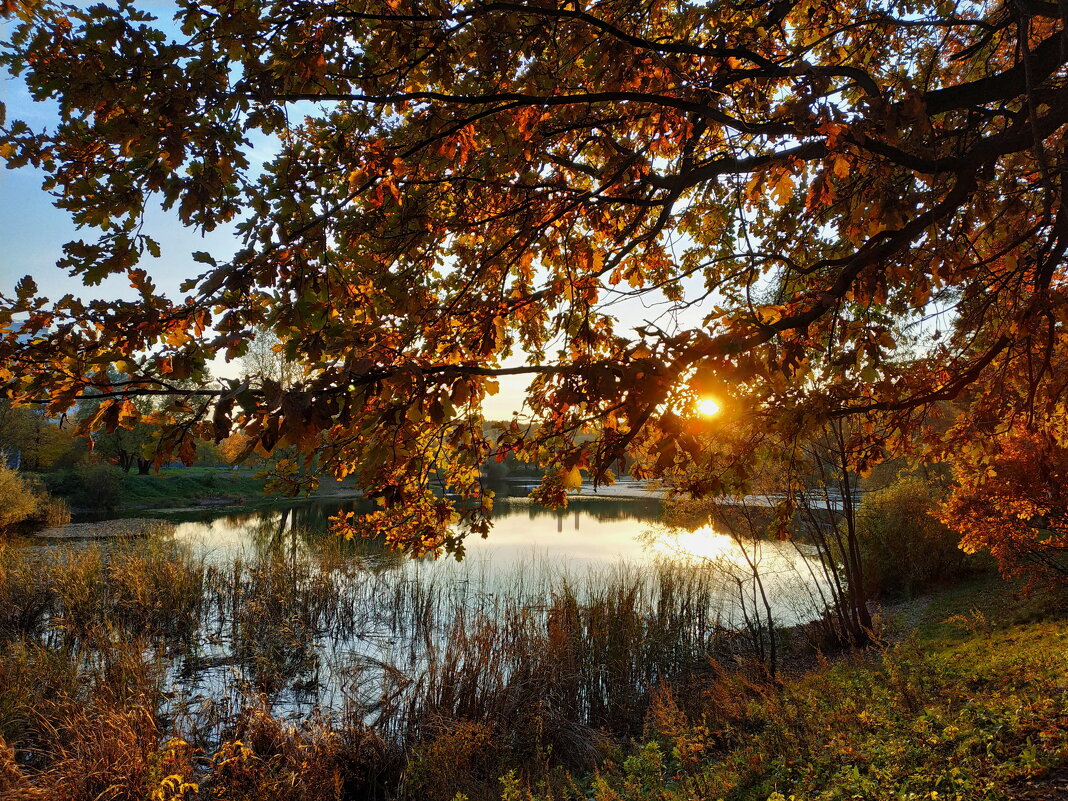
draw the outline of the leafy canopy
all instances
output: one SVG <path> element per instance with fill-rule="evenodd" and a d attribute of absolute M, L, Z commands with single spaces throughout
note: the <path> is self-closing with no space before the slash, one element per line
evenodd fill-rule
<path fill-rule="evenodd" d="M 85 7 L 19 0 L 0 7 L 21 19 L 1 58 L 39 100 L 58 100 L 60 123 L 46 130 L 5 122 L 0 149 L 10 166 L 35 165 L 47 176 L 45 185 L 88 235 L 67 245 L 60 265 L 90 284 L 124 273 L 139 296 L 132 302 L 47 301 L 28 277 L 3 301 L 0 379 L 8 395 L 63 411 L 85 393 L 112 397 L 92 425 L 131 425 L 136 395 L 171 395 L 174 424 L 156 451 L 190 458 L 196 436 L 221 440 L 240 429 L 250 451 L 289 447 L 339 478 L 351 474 L 382 507 L 365 521 L 414 551 L 461 547 L 458 531 L 486 532 L 490 501 L 478 471 L 486 456 L 514 453 L 549 467 L 540 498 L 553 503 L 584 477 L 607 478 L 609 467 L 629 453 L 640 475 L 680 474 L 689 490 L 715 494 L 745 480 L 746 458 L 712 462 L 709 450 L 753 445 L 742 429 L 796 435 L 830 417 L 862 413 L 861 465 L 921 440 L 932 404 L 966 395 L 978 420 L 1063 420 L 1064 410 L 1066 55 L 1064 4 L 1027 0 L 1001 4 L 939 0 L 718 2 L 670 0 L 335 0 L 177 0 L 174 25 L 162 24 L 131 0 Z M 194 230 L 234 226 L 241 245 L 232 259 L 195 252 L 183 298 L 163 297 L 141 263 L 160 248 L 141 228 L 146 209 L 160 202 Z M 274 331 L 284 358 L 304 371 L 289 387 L 269 378 L 197 383 L 209 358 L 239 358 L 260 329 Z M 482 421 L 479 403 L 512 373 L 532 376 L 525 416 L 493 434 Z M 620 299 L 657 305 L 636 331 L 616 318 Z M 693 405 L 710 393 L 724 409 L 720 420 L 696 421 Z M 953 448 L 976 447 L 975 427 L 959 426 Z M 268 141 L 274 155 L 262 167 L 254 151 Z M 469 500 L 455 507 L 434 485 Z"/>
<path fill-rule="evenodd" d="M 971 553 L 986 549 L 996 558 L 1003 573 L 1026 577 L 1031 585 L 1059 585 L 1068 578 L 1068 449 L 1049 436 L 1017 430 L 1003 438 L 993 454 L 976 464 L 966 457 L 957 460 L 954 466 L 959 479 L 945 505 L 942 517 L 962 536 L 961 547 Z"/>

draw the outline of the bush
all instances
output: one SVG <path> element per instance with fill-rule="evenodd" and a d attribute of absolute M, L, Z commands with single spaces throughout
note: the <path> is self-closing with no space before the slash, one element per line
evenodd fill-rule
<path fill-rule="evenodd" d="M 488 783 L 494 769 L 499 769 L 495 759 L 500 757 L 496 735 L 491 726 L 483 722 L 458 720 L 450 722 L 417 746 L 407 765 L 405 778 L 409 795 L 433 801 L 448 801 L 456 796 L 458 791 L 477 792 L 479 786 Z"/>
<path fill-rule="evenodd" d="M 0 465 L 0 531 L 6 529 L 30 519 L 38 510 L 40 503 L 40 498 L 29 481 L 23 478 L 20 474 L 4 465 Z"/>
<path fill-rule="evenodd" d="M 1032 590 L 1043 586 L 1061 590 L 1068 579 L 1068 448 L 1054 432 L 1017 430 L 989 443 L 986 448 L 962 449 L 954 458 L 955 485 L 942 510 L 942 519 L 962 536 L 961 545 L 968 553 L 989 552 L 1005 576 L 1024 578 Z"/>
<path fill-rule="evenodd" d="M 111 510 L 117 508 L 120 504 L 125 479 L 122 471 L 113 465 L 102 463 L 84 465 L 76 471 L 83 488 L 83 494 L 82 499 L 87 507 L 100 509 Z"/>
<path fill-rule="evenodd" d="M 123 495 L 125 480 L 124 474 L 115 466 L 101 462 L 91 462 L 78 466 L 74 470 L 50 474 L 44 476 L 49 492 L 55 496 L 61 496 L 69 500 L 75 507 L 94 510 L 114 510 L 119 506 Z"/>
<path fill-rule="evenodd" d="M 959 548 L 959 537 L 935 517 L 939 494 L 935 486 L 917 476 L 905 476 L 884 489 L 866 494 L 857 513 L 858 534 L 869 592 L 876 596 L 902 596 L 910 597 L 931 583 L 957 576 L 975 569 L 977 563 Z"/>

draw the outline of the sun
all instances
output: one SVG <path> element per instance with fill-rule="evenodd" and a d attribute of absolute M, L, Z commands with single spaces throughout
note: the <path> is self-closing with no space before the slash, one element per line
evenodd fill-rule
<path fill-rule="evenodd" d="M 720 405 L 714 398 L 703 398 L 697 402 L 697 411 L 703 416 L 710 417 L 716 415 L 720 410 Z"/>

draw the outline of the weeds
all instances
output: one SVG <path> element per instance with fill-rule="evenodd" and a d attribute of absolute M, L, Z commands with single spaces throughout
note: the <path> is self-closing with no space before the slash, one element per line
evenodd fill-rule
<path fill-rule="evenodd" d="M 471 569 L 461 580 L 444 581 L 433 563 L 376 573 L 327 554 L 298 550 L 224 564 L 213 564 L 172 542 L 153 540 L 59 550 L 0 548 L 0 797 L 174 801 L 387 798 L 550 799 L 581 798 L 674 801 L 698 797 L 764 800 L 777 791 L 818 798 L 821 787 L 847 787 L 850 794 L 881 799 L 880 782 L 897 782 L 909 793 L 937 789 L 907 771 L 923 763 L 960 797 L 985 797 L 995 764 L 1006 776 L 1030 776 L 1067 751 L 1068 698 L 1063 693 L 1063 630 L 1041 651 L 1036 633 L 1021 647 L 1010 644 L 988 611 L 963 657 L 934 651 L 915 638 L 841 660 L 800 681 L 777 682 L 739 660 L 748 651 L 718 619 L 723 590 L 715 571 L 672 564 L 570 575 L 564 572 L 502 576 Z M 930 751 L 950 756 L 945 771 Z"/>
<path fill-rule="evenodd" d="M 74 797 L 91 790 L 120 798 L 134 791 L 170 800 L 226 788 L 230 798 L 273 797 L 268 788 L 312 769 L 296 769 L 317 754 L 315 792 L 348 794 L 354 786 L 435 794 L 443 786 L 429 777 L 448 775 L 491 786 L 507 767 L 519 767 L 524 778 L 548 775 L 555 767 L 593 768 L 613 740 L 639 734 L 653 689 L 706 670 L 710 656 L 729 650 L 730 640 L 716 619 L 720 590 L 707 571 L 664 565 L 651 570 L 623 569 L 577 577 L 548 573 L 535 583 L 519 572 L 508 582 L 474 568 L 463 581 L 442 581 L 433 565 L 382 573 L 355 569 L 352 562 L 306 552 L 270 553 L 249 561 L 213 565 L 171 541 L 153 540 L 48 551 L 1 549 L 0 677 L 6 688 L 0 708 L 0 732 L 22 761 L 39 771 L 33 786 L 59 788 L 57 776 L 79 759 L 91 762 L 100 781 L 62 787 Z M 177 737 L 198 752 L 190 773 L 168 769 L 158 777 L 143 769 L 127 788 L 111 782 L 107 758 L 94 739 L 74 739 L 69 723 L 92 711 L 125 749 L 143 748 L 122 730 L 136 719 L 117 714 L 137 709 L 157 759 L 175 761 L 162 744 Z M 310 705 L 333 709 L 310 728 L 285 728 L 276 715 Z M 344 769 L 327 754 L 346 753 Z"/>

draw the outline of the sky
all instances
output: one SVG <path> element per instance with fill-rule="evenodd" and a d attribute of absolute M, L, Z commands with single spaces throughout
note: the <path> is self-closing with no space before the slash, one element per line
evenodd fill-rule
<path fill-rule="evenodd" d="M 80 237 L 92 242 L 95 231 L 78 231 L 65 212 L 56 208 L 50 195 L 41 188 L 44 175 L 30 166 L 13 170 L 0 168 L 0 293 L 8 294 L 22 276 L 31 275 L 45 296 L 55 299 L 69 293 L 85 298 L 118 299 L 136 297 L 125 278 L 114 275 L 95 287 L 86 287 L 55 265 L 65 243 Z M 203 272 L 205 268 L 190 257 L 194 251 L 207 251 L 223 261 L 238 248 L 233 228 L 227 226 L 205 236 L 182 226 L 174 215 L 158 209 L 149 213 L 145 232 L 161 243 L 162 256 L 155 260 L 146 255 L 140 266 L 147 270 L 161 292 L 173 298 L 182 297 L 178 290 L 182 282 Z M 21 81 L 4 74 L 0 76 L 0 101 L 5 104 L 8 123 L 18 118 L 25 121 L 35 130 L 55 123 L 56 113 L 51 103 L 34 103 Z M 502 376 L 499 393 L 486 400 L 483 410 L 488 419 L 507 419 L 522 406 L 523 392 L 530 379 L 526 376 Z M 634 299 L 612 305 L 612 312 L 619 322 L 620 332 L 658 316 L 662 311 L 648 309 Z M 220 358 L 210 365 L 215 376 L 235 377 L 241 373 L 241 363 L 226 363 Z M 162 21 L 170 19 L 171 3 L 160 0 L 138 3 L 140 8 L 151 9 Z M 270 140 L 262 139 L 249 155 L 252 161 L 266 162 L 274 155 Z M 8 37 L 11 25 L 0 23 L 0 38 Z M 522 364 L 522 355 L 508 359 L 507 366 Z"/>
<path fill-rule="evenodd" d="M 85 298 L 131 299 L 136 296 L 124 276 L 111 276 L 98 286 L 88 287 L 56 266 L 65 243 L 82 237 L 91 242 L 95 235 L 93 230 L 78 230 L 65 211 L 56 208 L 51 195 L 42 189 L 43 172 L 28 166 L 17 169 L 0 169 L 0 293 L 9 294 L 22 276 L 31 275 L 45 296 L 56 299 L 68 293 Z M 156 209 L 148 215 L 145 232 L 161 243 L 161 258 L 154 259 L 145 254 L 142 264 L 163 293 L 173 298 L 180 297 L 179 288 L 182 282 L 203 272 L 205 267 L 190 258 L 193 251 L 208 251 L 220 259 L 237 250 L 237 241 L 233 228 L 228 226 L 204 236 L 181 225 L 175 215 Z M 55 116 L 50 104 L 35 103 L 20 81 L 5 75 L 0 80 L 0 101 L 5 104 L 8 121 L 21 118 L 34 129 L 53 123 Z M 506 376 L 500 380 L 500 392 L 486 400 L 484 411 L 489 419 L 507 419 L 520 408 L 528 377 Z M 213 374 L 220 377 L 237 377 L 241 371 L 240 362 L 227 363 L 221 357 L 211 364 Z M 255 160 L 266 161 L 273 153 L 265 140 L 252 155 Z M 0 35 L 6 35 L 5 26 L 0 26 Z M 164 3 L 149 4 L 162 7 Z"/>

